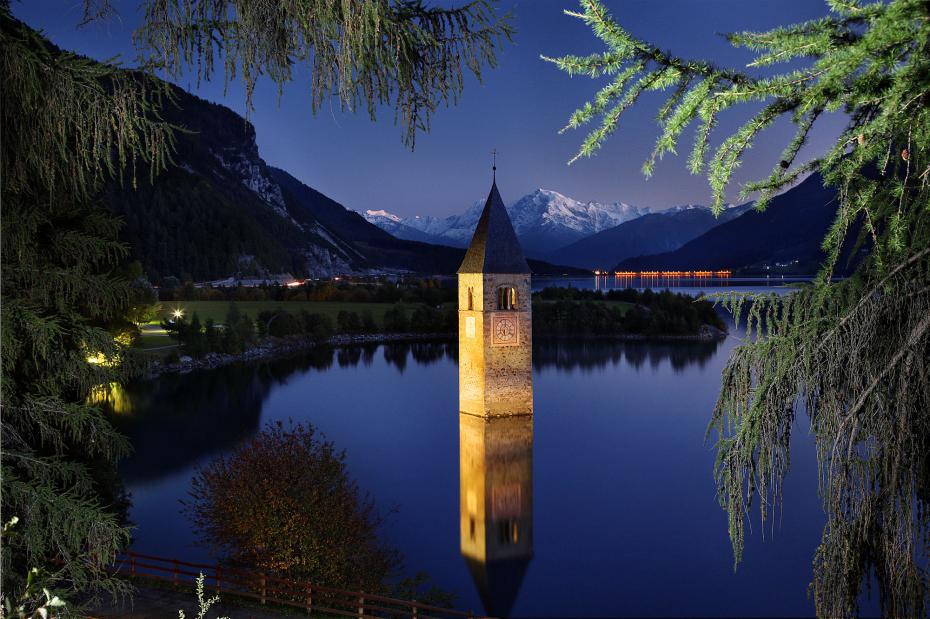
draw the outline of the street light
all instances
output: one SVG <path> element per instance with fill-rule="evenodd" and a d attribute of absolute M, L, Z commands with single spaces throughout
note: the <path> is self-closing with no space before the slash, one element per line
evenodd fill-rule
<path fill-rule="evenodd" d="M 178 308 L 176 308 L 172 313 L 173 317 L 177 320 L 178 320 L 182 319 L 184 314 L 182 309 Z"/>

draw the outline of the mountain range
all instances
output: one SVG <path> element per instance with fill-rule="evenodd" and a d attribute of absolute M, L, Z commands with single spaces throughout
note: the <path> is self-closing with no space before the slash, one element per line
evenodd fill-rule
<path fill-rule="evenodd" d="M 750 209 L 738 216 L 716 226 L 673 251 L 628 258 L 620 261 L 614 268 L 621 270 L 657 270 L 730 269 L 757 273 L 775 270 L 799 274 L 813 274 L 825 257 L 822 247 L 823 240 L 836 215 L 837 207 L 836 190 L 823 186 L 823 178 L 818 174 L 812 174 L 799 184 L 774 198 L 764 212 Z M 843 249 L 836 273 L 840 275 L 849 271 L 860 254 L 868 251 L 868 245 L 856 247 L 855 240 L 860 222 L 853 222 L 847 244 Z"/>
<path fill-rule="evenodd" d="M 557 249 L 594 234 L 649 213 L 648 209 L 619 202 L 613 203 L 583 202 L 549 189 L 538 189 L 507 205 L 507 210 L 524 251 L 528 256 L 543 257 Z M 462 214 L 442 218 L 430 216 L 416 216 L 403 218 L 382 209 L 365 211 L 365 219 L 399 238 L 430 242 L 439 242 L 465 248 L 470 239 L 485 202 L 481 198 Z"/>
<path fill-rule="evenodd" d="M 120 236 L 156 283 L 169 276 L 198 281 L 220 278 L 239 272 L 290 273 L 298 277 L 397 272 L 452 274 L 459 266 L 483 204 L 479 201 L 458 216 L 400 218 L 383 209 L 369 209 L 364 217 L 306 185 L 286 171 L 270 166 L 259 156 L 253 125 L 230 109 L 205 101 L 172 85 L 174 105 L 162 111 L 164 119 L 187 130 L 178 134 L 174 164 L 152 182 L 142 178 L 136 187 L 114 183 L 104 192 L 103 201 L 126 222 Z M 728 268 L 735 270 L 762 270 L 773 264 L 791 264 L 797 272 L 813 272 L 820 259 L 820 244 L 835 211 L 834 192 L 823 187 L 819 176 L 813 176 L 773 200 L 766 212 L 758 213 L 748 204 L 728 208 L 716 219 L 706 207 L 690 205 L 659 211 L 623 203 L 582 202 L 551 190 L 539 189 L 512 202 L 507 208 L 524 249 L 536 274 L 577 274 L 597 268 L 650 269 Z"/>
<path fill-rule="evenodd" d="M 653 254 L 674 250 L 718 225 L 738 217 L 751 208 L 751 204 L 727 207 L 719 216 L 715 216 L 709 207 L 701 206 L 677 207 L 663 211 L 646 214 L 590 236 L 548 254 L 546 259 L 559 263 L 583 268 L 604 270 L 627 258 Z"/>
<path fill-rule="evenodd" d="M 397 238 L 302 182 L 287 172 L 269 165 L 259 156 L 253 125 L 233 111 L 171 86 L 174 104 L 161 111 L 164 119 L 187 130 L 177 134 L 175 164 L 151 181 L 140 179 L 136 187 L 114 183 L 104 192 L 103 201 L 126 222 L 120 236 L 129 245 L 131 253 L 155 282 L 169 276 L 198 281 L 213 279 L 248 270 L 269 273 L 289 272 L 296 276 L 327 277 L 346 274 L 374 274 L 387 272 L 454 273 L 465 254 L 461 248 L 423 242 L 431 237 L 411 240 Z M 566 269 L 531 260 L 531 268 L 538 273 L 564 273 Z"/>
<path fill-rule="evenodd" d="M 659 211 L 618 202 L 610 204 L 577 201 L 554 191 L 539 189 L 511 203 L 507 208 L 526 254 L 543 258 L 548 262 L 588 270 L 670 270 L 729 269 L 744 273 L 780 273 L 813 274 L 825 256 L 820 247 L 836 212 L 835 190 L 823 186 L 822 177 L 815 174 L 776 197 L 763 213 L 753 210 L 753 203 L 728 206 L 716 217 L 708 206 L 686 205 Z M 427 217 L 402 218 L 384 210 L 367 211 L 367 220 L 401 238 L 460 244 L 467 242 L 477 216 L 477 207 L 471 207 L 461 215 L 443 218 Z"/>

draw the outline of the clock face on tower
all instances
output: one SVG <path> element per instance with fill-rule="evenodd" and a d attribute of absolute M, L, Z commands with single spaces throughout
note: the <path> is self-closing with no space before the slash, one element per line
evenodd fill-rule
<path fill-rule="evenodd" d="M 518 316 L 511 314 L 494 314 L 492 317 L 492 345 L 497 346 L 515 346 L 519 344 L 518 321 Z"/>

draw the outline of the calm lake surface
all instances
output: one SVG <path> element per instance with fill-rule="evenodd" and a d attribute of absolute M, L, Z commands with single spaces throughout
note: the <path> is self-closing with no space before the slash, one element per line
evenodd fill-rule
<path fill-rule="evenodd" d="M 733 291 L 745 293 L 785 294 L 791 292 L 794 286 L 810 282 L 812 277 L 795 277 L 783 276 L 757 277 L 629 277 L 610 275 L 591 276 L 587 277 L 533 277 L 532 290 L 537 291 L 549 286 L 607 291 L 617 289 L 631 288 L 641 290 L 648 288 L 655 290 L 665 290 L 695 296 Z"/>
<path fill-rule="evenodd" d="M 763 532 L 755 510 L 743 562 L 735 573 L 724 513 L 716 502 L 712 471 L 715 450 L 704 438 L 724 362 L 737 340 L 732 336 L 720 343 L 536 342 L 534 349 L 534 414 L 532 434 L 532 553 L 513 607 L 514 616 L 675 615 L 812 615 L 807 593 L 812 559 L 824 523 L 818 496 L 812 442 L 805 429 L 797 428 L 783 511 Z M 228 450 L 269 422 L 292 419 L 313 424 L 346 453 L 350 472 L 384 512 L 394 508 L 382 533 L 403 552 L 409 574 L 425 569 L 437 584 L 458 594 L 457 607 L 481 612 L 482 602 L 460 551 L 459 434 L 456 350 L 451 342 L 367 346 L 315 351 L 299 358 L 161 378 L 132 386 L 117 420 L 137 450 L 121 469 L 132 497 L 131 519 L 135 524 L 135 550 L 179 559 L 210 559 L 198 545 L 180 508 L 196 466 Z"/>

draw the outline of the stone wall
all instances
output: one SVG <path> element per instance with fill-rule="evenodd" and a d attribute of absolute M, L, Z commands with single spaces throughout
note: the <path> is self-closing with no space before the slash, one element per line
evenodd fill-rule
<path fill-rule="evenodd" d="M 459 372 L 460 412 L 481 416 L 503 416 L 531 414 L 533 410 L 532 393 L 532 328 L 530 276 L 526 274 L 515 275 L 501 274 L 459 274 Z M 498 288 L 513 286 L 517 291 L 516 309 L 498 311 Z M 471 309 L 469 309 L 469 289 L 471 289 Z"/>
<path fill-rule="evenodd" d="M 485 274 L 484 278 L 484 304 L 490 310 L 496 310 L 498 288 L 512 286 L 517 289 L 517 306 L 515 310 L 484 312 L 487 317 L 484 324 L 485 372 L 485 415 L 498 416 L 529 414 L 533 413 L 532 384 L 532 323 L 530 281 L 530 275 L 515 275 Z M 516 320 L 516 345 L 502 344 L 492 331 L 496 320 Z"/>
<path fill-rule="evenodd" d="M 483 336 L 484 330 L 483 296 L 482 298 L 483 280 L 481 274 L 462 274 L 458 275 L 459 287 L 458 303 L 459 311 L 458 339 L 459 343 L 459 381 L 460 411 L 478 415 L 484 415 L 485 371 L 485 362 Z M 468 288 L 473 290 L 473 310 L 468 309 Z"/>

